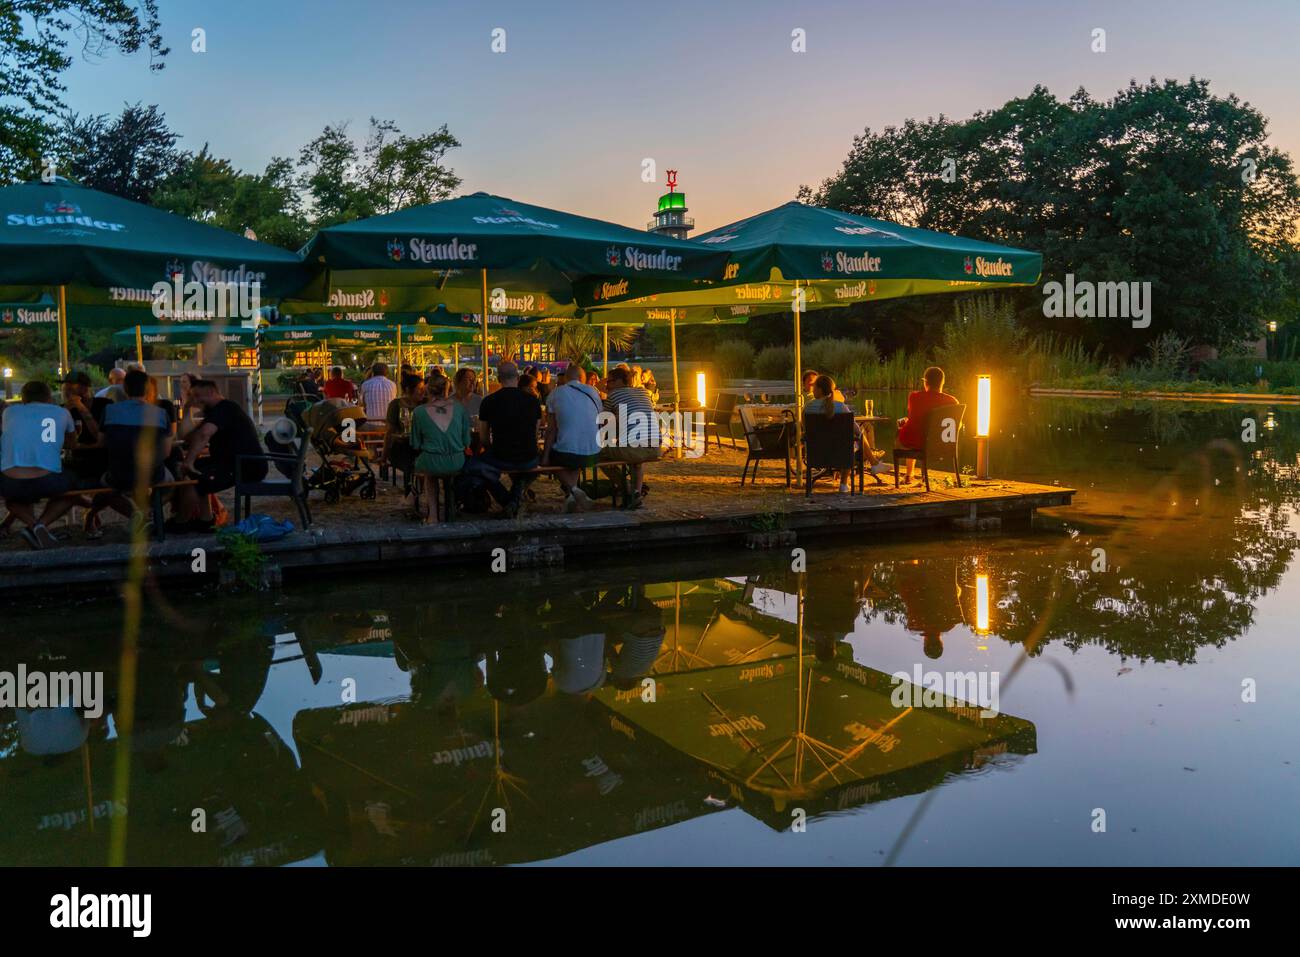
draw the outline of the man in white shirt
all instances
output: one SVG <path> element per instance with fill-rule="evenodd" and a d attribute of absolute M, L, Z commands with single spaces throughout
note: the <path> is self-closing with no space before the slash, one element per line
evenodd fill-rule
<path fill-rule="evenodd" d="M 374 425 L 386 423 L 387 409 L 392 400 L 398 396 L 399 390 L 395 382 L 387 378 L 387 366 L 382 363 L 375 363 L 372 367 L 371 374 L 361 385 L 359 389 L 368 423 Z"/>
<path fill-rule="evenodd" d="M 562 469 L 557 477 L 566 496 L 565 512 L 584 510 L 591 506 L 591 500 L 578 485 L 581 471 L 596 464 L 600 454 L 598 418 L 603 410 L 603 402 L 598 392 L 584 383 L 582 369 L 575 363 L 569 363 L 561 385 L 550 393 L 547 400 L 548 419 L 543 462 Z"/>
<path fill-rule="evenodd" d="M 10 512 L 25 525 L 20 534 L 31 547 L 39 549 L 55 546 L 56 541 L 47 526 L 78 503 L 74 497 L 61 497 L 72 488 L 71 477 L 62 470 L 61 452 L 76 444 L 76 433 L 72 418 L 67 410 L 52 403 L 51 389 L 45 383 L 34 380 L 24 384 L 21 393 L 22 403 L 5 407 L 0 424 L 0 494 Z M 49 500 L 40 519 L 36 518 L 33 506 L 44 498 Z"/>
<path fill-rule="evenodd" d="M 107 398 L 114 391 L 114 387 L 120 387 L 125 379 L 126 370 L 118 367 L 111 368 L 107 375 L 108 385 L 94 394 L 94 398 Z"/>

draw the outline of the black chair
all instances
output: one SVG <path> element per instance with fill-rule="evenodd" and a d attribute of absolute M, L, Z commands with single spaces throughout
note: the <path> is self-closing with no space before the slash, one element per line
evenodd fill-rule
<path fill-rule="evenodd" d="M 710 434 L 710 429 L 720 450 L 721 448 L 721 439 L 724 434 L 730 439 L 733 448 L 738 448 L 735 435 L 732 429 L 732 420 L 740 397 L 734 393 L 717 393 L 714 407 L 702 410 L 704 414 L 705 455 L 707 454 Z"/>
<path fill-rule="evenodd" d="M 856 476 L 857 489 L 850 480 L 851 495 L 864 491 L 864 464 L 861 449 L 854 446 L 857 435 L 854 413 L 842 412 L 829 417 L 817 413 L 805 414 L 803 422 L 805 442 L 805 481 L 806 497 L 811 498 L 815 481 L 832 471 L 847 471 Z"/>
<path fill-rule="evenodd" d="M 893 451 L 895 488 L 899 485 L 900 462 L 910 459 L 920 463 L 926 491 L 930 491 L 928 468 L 929 460 L 951 454 L 956 484 L 960 488 L 962 484 L 958 454 L 958 438 L 966 409 L 966 404 L 953 404 L 933 408 L 927 415 L 924 449 L 912 449 L 895 447 Z"/>
<path fill-rule="evenodd" d="M 749 481 L 751 485 L 755 484 L 759 461 L 782 459 L 785 465 L 786 487 L 791 485 L 790 449 L 794 430 L 794 414 L 788 410 L 781 410 L 781 420 L 768 423 L 760 423 L 750 407 L 742 406 L 740 411 L 747 447 L 747 457 L 741 480 L 742 487 L 752 463 L 753 471 Z"/>
<path fill-rule="evenodd" d="M 311 515 L 305 478 L 305 459 L 310 446 L 307 434 L 298 435 L 298 447 L 295 454 L 265 453 L 257 455 L 240 455 L 236 457 L 235 511 L 234 520 L 237 524 L 244 513 L 251 514 L 251 498 L 256 497 L 290 497 L 295 503 L 304 529 L 310 527 Z M 245 463 L 250 461 L 265 461 L 268 465 L 268 475 L 261 480 L 245 481 L 242 477 Z M 276 476 L 269 474 L 269 466 L 275 466 L 280 475 Z"/>

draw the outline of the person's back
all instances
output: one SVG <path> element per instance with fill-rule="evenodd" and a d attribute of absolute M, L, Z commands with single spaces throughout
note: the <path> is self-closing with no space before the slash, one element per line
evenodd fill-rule
<path fill-rule="evenodd" d="M 626 447 L 659 449 L 661 443 L 658 418 L 648 392 L 643 387 L 627 385 L 627 376 L 616 371 L 611 377 L 611 388 L 603 404 L 604 409 L 616 415 L 617 445 Z"/>
<path fill-rule="evenodd" d="M 204 423 L 215 425 L 216 429 L 209 442 L 208 448 L 213 461 L 224 471 L 234 474 L 237 457 L 241 455 L 263 455 L 256 429 L 251 419 L 237 403 L 229 399 L 222 399 L 215 404 L 206 408 L 204 414 Z M 266 475 L 266 461 L 249 462 L 244 471 L 244 478 L 256 480 Z"/>
<path fill-rule="evenodd" d="M 552 448 L 556 451 L 575 456 L 594 456 L 599 454 L 598 419 L 604 408 L 603 401 L 597 391 L 589 385 L 575 379 L 554 390 L 548 398 L 548 414 L 555 417 L 558 431 Z"/>
<path fill-rule="evenodd" d="M 513 385 L 503 387 L 483 398 L 479 406 L 478 416 L 481 422 L 486 423 L 490 431 L 489 451 L 493 458 L 505 463 L 527 463 L 537 459 L 537 425 L 541 416 L 541 406 L 537 398 Z"/>
<path fill-rule="evenodd" d="M 908 401 L 908 414 L 905 422 L 898 432 L 899 445 L 905 448 L 921 449 L 925 442 L 925 430 L 929 412 L 942 406 L 957 404 L 958 400 L 953 396 L 941 391 L 920 390 L 910 393 Z"/>
<path fill-rule="evenodd" d="M 40 473 L 58 473 L 62 471 L 61 451 L 64 445 L 64 436 L 75 431 L 72 417 L 66 409 L 47 401 L 35 401 L 9 405 L 3 409 L 3 420 L 0 426 L 0 472 L 36 470 Z M 35 477 L 25 474 L 21 477 Z"/>
<path fill-rule="evenodd" d="M 383 421 L 389 404 L 398 394 L 398 386 L 385 376 L 375 376 L 365 380 L 360 388 L 360 397 L 368 420 L 377 421 Z"/>
<path fill-rule="evenodd" d="M 127 399 L 113 403 L 105 412 L 105 434 L 108 453 L 108 476 L 113 487 L 122 490 L 133 489 L 137 481 L 137 466 L 142 443 L 147 443 L 151 465 L 149 480 L 150 485 L 162 480 L 170 429 L 166 413 L 156 405 L 145 402 L 142 397 L 128 395 Z"/>
<path fill-rule="evenodd" d="M 335 399 L 353 399 L 356 395 L 356 389 L 352 382 L 342 375 L 341 369 L 337 371 L 327 380 L 322 390 L 325 397 Z"/>

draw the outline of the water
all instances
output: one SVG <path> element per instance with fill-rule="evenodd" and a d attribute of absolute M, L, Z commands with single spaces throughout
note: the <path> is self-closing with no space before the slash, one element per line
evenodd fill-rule
<path fill-rule="evenodd" d="M 117 762 L 121 607 L 100 599 L 7 608 L 0 671 L 103 670 L 110 701 L 102 719 L 0 709 L 0 864 L 106 863 L 119 828 L 130 863 L 701 864 L 1294 864 L 1300 861 L 1300 786 L 1296 551 L 1300 410 L 1217 405 L 1125 404 L 1050 400 L 1001 414 L 991 443 L 994 473 L 1080 489 L 1074 506 L 1040 515 L 1034 527 L 998 537 L 919 537 L 808 543 L 807 574 L 791 572 L 789 555 L 728 552 L 583 565 L 562 573 L 515 573 L 505 579 L 443 568 L 292 583 L 281 595 L 147 594 L 130 761 Z M 997 716 L 934 698 L 895 702 L 891 673 L 973 676 L 969 694 Z M 113 794 L 118 769 L 130 772 L 126 800 Z M 1243 419 L 1255 420 L 1256 442 L 1243 442 Z"/>

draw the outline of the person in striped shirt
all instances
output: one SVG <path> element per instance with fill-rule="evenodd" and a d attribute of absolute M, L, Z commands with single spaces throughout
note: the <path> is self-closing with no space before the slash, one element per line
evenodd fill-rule
<path fill-rule="evenodd" d="M 661 442 L 658 417 L 650 395 L 645 388 L 631 385 L 631 371 L 624 367 L 616 367 L 610 371 L 608 384 L 609 392 L 603 403 L 605 412 L 613 416 L 612 420 L 606 417 L 609 426 L 601 431 L 602 438 L 609 437 L 614 441 L 602 441 L 601 461 L 626 463 L 629 469 L 630 487 L 635 491 L 627 505 L 630 510 L 641 507 L 645 495 L 644 476 L 645 463 L 660 458 Z"/>

